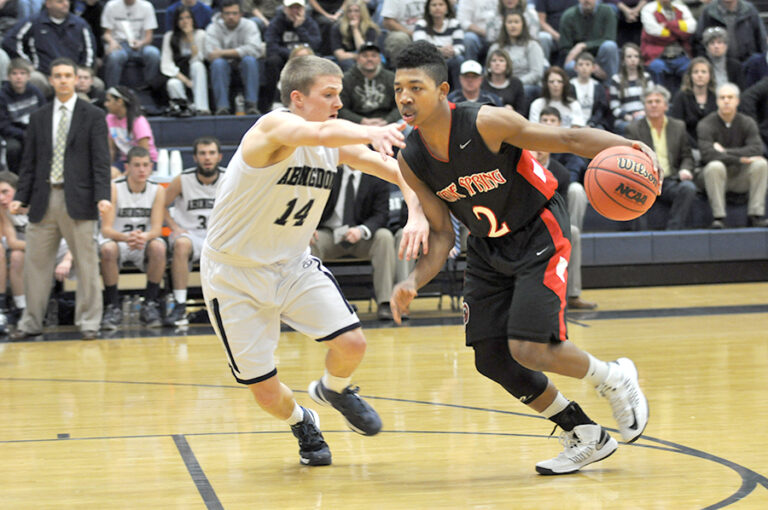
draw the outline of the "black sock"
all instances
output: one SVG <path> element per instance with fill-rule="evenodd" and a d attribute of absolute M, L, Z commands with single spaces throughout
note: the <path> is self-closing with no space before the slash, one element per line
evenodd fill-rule
<path fill-rule="evenodd" d="M 145 294 L 145 298 L 146 302 L 153 301 L 157 302 L 159 294 L 159 283 L 147 282 L 147 285 Z"/>
<path fill-rule="evenodd" d="M 565 409 L 549 418 L 553 422 L 566 431 L 572 431 L 575 426 L 587 424 L 595 424 L 587 416 L 576 402 L 571 401 Z"/>
<path fill-rule="evenodd" d="M 117 285 L 110 285 L 105 287 L 104 293 L 105 301 L 105 305 L 113 305 L 118 306 L 118 290 Z"/>

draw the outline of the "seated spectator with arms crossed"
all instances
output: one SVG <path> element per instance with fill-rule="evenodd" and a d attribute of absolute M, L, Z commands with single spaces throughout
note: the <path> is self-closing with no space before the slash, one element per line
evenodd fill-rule
<path fill-rule="evenodd" d="M 0 92 L 0 134 L 6 143 L 6 158 L 9 169 L 18 175 L 21 158 L 25 133 L 29 122 L 30 114 L 45 103 L 43 95 L 30 81 L 31 65 L 23 59 L 15 58 L 9 64 L 8 81 L 3 82 Z"/>

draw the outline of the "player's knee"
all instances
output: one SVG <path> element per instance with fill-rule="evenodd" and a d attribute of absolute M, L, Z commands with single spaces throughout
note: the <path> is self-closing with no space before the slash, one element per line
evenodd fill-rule
<path fill-rule="evenodd" d="M 362 358 L 367 348 L 367 343 L 361 329 L 359 328 L 342 334 L 332 342 L 331 347 L 335 347 L 340 353 L 346 357 L 353 358 Z"/>
<path fill-rule="evenodd" d="M 173 246 L 173 250 L 174 258 L 180 258 L 178 259 L 188 260 L 191 254 L 192 250 L 192 244 L 190 239 L 186 237 L 180 237 L 175 240 Z"/>
<path fill-rule="evenodd" d="M 510 353 L 517 362 L 529 369 L 538 371 L 547 369 L 544 351 L 547 345 L 534 342 L 510 339 L 508 343 Z"/>
<path fill-rule="evenodd" d="M 19 271 L 23 270 L 24 262 L 24 257 L 25 253 L 21 250 L 12 250 L 10 256 L 10 264 L 12 271 Z"/>
<path fill-rule="evenodd" d="M 166 245 L 164 241 L 160 239 L 152 239 L 147 247 L 147 254 L 150 259 L 154 259 L 158 260 L 162 259 L 164 260 L 166 256 Z"/>
<path fill-rule="evenodd" d="M 102 263 L 112 263 L 117 261 L 118 255 L 118 245 L 114 242 L 108 242 L 100 246 L 100 255 Z"/>
<path fill-rule="evenodd" d="M 265 408 L 271 408 L 277 405 L 282 397 L 279 388 L 275 388 L 274 385 L 262 383 L 257 383 L 249 386 L 255 399 L 259 405 Z"/>

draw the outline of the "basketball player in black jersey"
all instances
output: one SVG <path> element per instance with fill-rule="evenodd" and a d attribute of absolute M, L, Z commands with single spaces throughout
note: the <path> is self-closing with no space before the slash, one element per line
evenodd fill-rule
<path fill-rule="evenodd" d="M 531 156 L 528 150 L 571 152 L 590 158 L 610 146 L 631 146 L 643 150 L 656 162 L 655 153 L 645 145 L 599 129 L 562 129 L 531 123 L 512 110 L 470 103 L 452 104 L 446 98 L 449 90 L 445 61 L 435 47 L 422 41 L 409 46 L 399 55 L 394 86 L 397 104 L 404 120 L 414 128 L 398 158 L 402 174 L 418 195 L 431 226 L 429 253 L 420 258 L 412 274 L 394 288 L 391 304 L 396 320 L 406 311 L 417 290 L 430 281 L 443 266 L 454 240 L 449 210 L 470 229 L 465 280 L 464 314 L 466 343 L 474 349 L 477 371 L 503 386 L 509 393 L 562 428 L 565 450 L 556 457 L 536 464 L 538 473 L 551 475 L 572 473 L 615 452 L 618 443 L 599 425 L 592 422 L 578 404 L 565 398 L 542 371 L 584 379 L 609 399 L 623 439 L 629 443 L 639 438 L 648 422 L 648 403 L 639 386 L 636 366 L 626 357 L 610 363 L 596 359 L 567 340 L 565 315 L 567 271 L 571 248 L 569 219 L 564 199 L 556 193 L 557 180 Z"/>

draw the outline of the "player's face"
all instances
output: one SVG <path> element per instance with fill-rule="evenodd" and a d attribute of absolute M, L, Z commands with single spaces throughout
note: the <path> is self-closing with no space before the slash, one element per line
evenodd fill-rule
<path fill-rule="evenodd" d="M 408 125 L 417 125 L 432 115 L 439 103 L 447 97 L 447 82 L 439 85 L 424 71 L 420 69 L 397 69 L 394 84 L 395 99 L 402 118 Z"/>
<path fill-rule="evenodd" d="M 141 183 L 146 182 L 147 179 L 152 172 L 153 166 L 152 159 L 148 156 L 143 157 L 133 157 L 130 162 L 126 162 L 126 174 L 131 181 Z"/>
<path fill-rule="evenodd" d="M 198 167 L 198 172 L 205 177 L 211 177 L 217 173 L 219 164 L 223 158 L 215 143 L 209 144 L 199 144 L 193 157 Z"/>
<path fill-rule="evenodd" d="M 13 187 L 9 184 L 3 181 L 0 185 L 0 207 L 7 209 L 13 200 L 15 195 L 15 191 Z"/>
<path fill-rule="evenodd" d="M 301 94 L 301 99 L 299 107 L 304 118 L 309 121 L 321 122 L 329 119 L 338 117 L 338 112 L 343 105 L 340 99 L 340 93 L 342 89 L 342 79 L 340 76 L 328 75 L 316 77 L 308 95 Z"/>
<path fill-rule="evenodd" d="M 708 65 L 703 63 L 695 64 L 691 72 L 691 78 L 694 86 L 703 87 L 707 86 L 710 80 L 710 74 Z"/>

